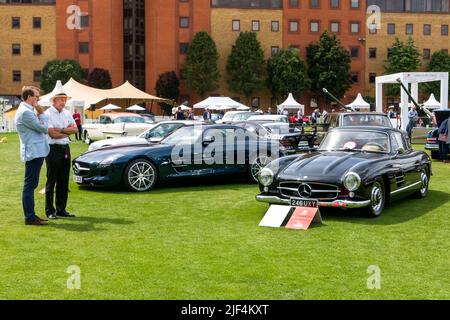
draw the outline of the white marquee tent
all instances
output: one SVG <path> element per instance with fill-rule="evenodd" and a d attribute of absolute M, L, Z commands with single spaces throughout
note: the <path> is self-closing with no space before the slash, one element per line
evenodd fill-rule
<path fill-rule="evenodd" d="M 232 109 L 249 110 L 250 108 L 228 97 L 210 97 L 194 105 L 194 109 L 203 109 L 208 108 L 212 110 L 221 110 Z"/>
<path fill-rule="evenodd" d="M 441 108 L 441 104 L 437 101 L 434 95 L 435 94 L 431 94 L 430 98 L 425 102 L 423 106 L 427 108 L 428 109 L 439 109 Z"/>
<path fill-rule="evenodd" d="M 370 104 L 365 101 L 360 93 L 358 93 L 357 97 L 352 103 L 347 105 L 347 107 L 351 108 L 352 110 L 363 109 L 369 109 L 370 111 Z"/>
<path fill-rule="evenodd" d="M 296 101 L 293 96 L 290 92 L 287 98 L 284 102 L 277 106 L 278 110 L 282 112 L 283 110 L 288 109 L 292 109 L 297 110 L 301 109 L 302 110 L 302 114 L 304 114 L 304 105 L 301 104 Z"/>

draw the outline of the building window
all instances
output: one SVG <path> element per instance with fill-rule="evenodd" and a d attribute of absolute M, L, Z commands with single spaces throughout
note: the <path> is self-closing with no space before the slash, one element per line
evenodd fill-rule
<path fill-rule="evenodd" d="M 260 97 L 252 97 L 251 100 L 251 106 L 254 108 L 259 108 L 260 106 Z"/>
<path fill-rule="evenodd" d="M 351 80 L 353 84 L 358 84 L 359 82 L 359 73 L 357 72 L 352 72 L 351 75 Z"/>
<path fill-rule="evenodd" d="M 441 35 L 444 36 L 448 36 L 449 30 L 449 26 L 447 25 L 441 25 Z"/>
<path fill-rule="evenodd" d="M 447 53 L 448 55 L 448 49 L 443 49 L 440 51 Z"/>
<path fill-rule="evenodd" d="M 272 46 L 271 49 L 271 56 L 272 56 L 276 55 L 279 51 L 279 47 L 277 46 Z"/>
<path fill-rule="evenodd" d="M 359 33 L 360 25 L 360 23 L 358 22 L 351 22 L 350 25 L 350 32 L 354 34 Z"/>
<path fill-rule="evenodd" d="M 340 31 L 340 23 L 338 22 L 330 22 L 330 31 L 333 33 L 339 33 Z"/>
<path fill-rule="evenodd" d="M 87 42 L 80 42 L 79 45 L 79 53 L 81 54 L 85 54 L 89 53 L 89 43 Z"/>
<path fill-rule="evenodd" d="M 310 31 L 311 33 L 315 33 L 319 32 L 320 26 L 318 21 L 311 21 L 310 24 Z"/>
<path fill-rule="evenodd" d="M 310 8 L 319 8 L 320 6 L 319 0 L 310 0 Z"/>
<path fill-rule="evenodd" d="M 289 32 L 294 33 L 298 33 L 299 31 L 299 21 L 297 20 L 290 20 L 289 23 Z"/>
<path fill-rule="evenodd" d="M 369 58 L 374 59 L 377 57 L 377 48 L 369 48 Z"/>
<path fill-rule="evenodd" d="M 351 8 L 359 8 L 359 0 L 350 0 L 351 2 Z"/>
<path fill-rule="evenodd" d="M 387 58 L 389 59 L 392 55 L 393 49 L 392 48 L 388 48 L 387 51 Z"/>
<path fill-rule="evenodd" d="M 12 17 L 12 28 L 15 29 L 20 29 L 20 17 Z"/>
<path fill-rule="evenodd" d="M 297 0 L 289 0 L 289 7 L 292 8 L 298 8 L 299 6 L 299 1 Z"/>
<path fill-rule="evenodd" d="M 406 24 L 406 31 L 405 31 L 407 35 L 413 35 L 413 29 L 414 31 L 413 24 Z"/>
<path fill-rule="evenodd" d="M 240 20 L 232 20 L 232 31 L 240 31 Z"/>
<path fill-rule="evenodd" d="M 431 25 L 429 24 L 424 24 L 423 27 L 423 35 L 431 35 Z"/>
<path fill-rule="evenodd" d="M 42 25 L 41 17 L 33 17 L 33 29 L 41 29 Z"/>
<path fill-rule="evenodd" d="M 424 48 L 423 51 L 423 55 L 422 53 L 423 59 L 428 59 L 426 60 L 430 59 L 431 55 L 431 50 L 428 48 Z"/>
<path fill-rule="evenodd" d="M 334 9 L 338 9 L 340 6 L 340 1 L 338 0 L 330 0 L 330 7 Z"/>
<path fill-rule="evenodd" d="M 42 45 L 40 44 L 33 44 L 33 55 L 37 56 L 42 55 Z"/>
<path fill-rule="evenodd" d="M 21 55 L 21 45 L 19 44 L 12 44 L 12 55 L 17 56 L 17 55 Z"/>
<path fill-rule="evenodd" d="M 371 23 L 369 26 L 369 34 L 377 34 L 377 24 L 375 23 Z"/>
<path fill-rule="evenodd" d="M 19 70 L 13 70 L 12 73 L 12 78 L 13 82 L 21 82 L 21 71 Z"/>
<path fill-rule="evenodd" d="M 279 32 L 279 21 L 271 21 L 271 31 L 274 32 Z"/>
<path fill-rule="evenodd" d="M 188 43 L 180 43 L 180 54 L 187 54 L 189 45 Z"/>
<path fill-rule="evenodd" d="M 36 82 L 41 82 L 42 76 L 42 71 L 40 70 L 37 70 L 33 71 L 33 81 Z"/>
<path fill-rule="evenodd" d="M 369 73 L 369 83 L 373 83 L 372 84 L 376 82 L 376 73 Z"/>
<path fill-rule="evenodd" d="M 260 31 L 260 21 L 258 20 L 253 20 L 252 23 L 252 31 Z"/>
<path fill-rule="evenodd" d="M 88 28 L 89 26 L 89 15 L 81 15 L 80 18 L 80 27 L 83 28 Z"/>
<path fill-rule="evenodd" d="M 189 28 L 189 17 L 180 17 L 179 20 L 179 27 L 182 28 Z"/>
<path fill-rule="evenodd" d="M 393 35 L 391 34 L 395 34 L 395 24 L 393 23 L 388 23 L 387 26 L 387 33 Z"/>
<path fill-rule="evenodd" d="M 358 58 L 359 56 L 359 47 L 351 47 L 350 50 L 350 54 L 351 58 Z"/>

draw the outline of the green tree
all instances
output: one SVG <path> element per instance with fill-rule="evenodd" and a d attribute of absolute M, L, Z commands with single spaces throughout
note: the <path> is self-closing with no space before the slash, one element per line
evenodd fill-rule
<path fill-rule="evenodd" d="M 433 72 L 450 72 L 450 55 L 442 50 L 434 52 L 432 56 L 429 64 L 426 71 Z M 430 82 L 424 84 L 425 92 L 429 95 L 433 93 L 439 101 L 440 91 L 440 82 Z M 449 87 L 449 96 L 450 94 L 450 85 Z"/>
<path fill-rule="evenodd" d="M 267 83 L 272 92 L 272 95 L 278 99 L 281 96 L 286 96 L 291 92 L 295 97 L 300 95 L 311 85 L 307 75 L 307 68 L 305 62 L 299 55 L 298 49 L 292 48 L 281 50 L 267 61 L 267 72 L 268 76 Z"/>
<path fill-rule="evenodd" d="M 185 82 L 187 87 L 195 91 L 200 96 L 204 98 L 206 93 L 215 90 L 219 88 L 219 83 L 220 75 L 218 67 L 218 61 L 219 55 L 215 43 L 208 33 L 204 32 L 198 32 L 194 37 L 188 49 L 186 61 L 182 68 L 182 77 Z"/>
<path fill-rule="evenodd" d="M 89 74 L 87 78 L 87 85 L 88 85 L 95 88 L 104 89 L 108 89 L 112 88 L 112 82 L 110 74 L 108 70 L 101 68 L 94 68 Z"/>
<path fill-rule="evenodd" d="M 321 35 L 319 43 L 310 44 L 307 48 L 307 52 L 308 74 L 311 81 L 311 90 L 320 95 L 323 94 L 322 89 L 326 88 L 335 96 L 339 99 L 343 97 L 345 92 L 352 86 L 350 68 L 351 59 L 348 50 L 342 47 L 340 42 L 335 35 L 329 35 L 327 31 L 326 31 Z M 328 96 L 325 97 L 328 101 Z"/>
<path fill-rule="evenodd" d="M 226 67 L 227 75 L 228 75 L 227 82 L 231 91 L 245 95 L 248 103 L 252 94 L 257 91 L 265 88 L 267 76 L 266 63 L 264 57 L 264 53 L 261 47 L 260 43 L 257 39 L 256 33 L 252 32 L 241 32 L 236 41 L 228 58 Z"/>
<path fill-rule="evenodd" d="M 385 62 L 385 74 L 390 74 L 402 72 L 413 72 L 418 70 L 421 62 L 420 57 L 419 49 L 415 45 L 414 41 L 410 36 L 406 42 L 407 43 L 402 42 L 400 39 L 396 38 L 392 46 L 389 50 L 389 54 L 388 58 Z M 386 94 L 389 96 L 400 96 L 400 85 L 396 84 L 390 84 L 386 86 Z"/>
<path fill-rule="evenodd" d="M 175 72 L 171 71 L 172 72 L 167 72 L 159 75 L 155 88 L 157 96 L 162 98 L 171 99 L 177 101 L 180 93 L 179 86 L 180 85 L 179 80 Z M 173 106 L 165 103 L 159 103 L 165 114 L 171 115 Z"/>
<path fill-rule="evenodd" d="M 51 92 L 56 84 L 57 80 L 61 80 L 63 84 L 67 82 L 71 78 L 79 82 L 84 82 L 85 75 L 83 70 L 77 61 L 68 59 L 63 60 L 52 60 L 47 62 L 44 67 L 42 73 L 41 89 L 46 93 Z"/>

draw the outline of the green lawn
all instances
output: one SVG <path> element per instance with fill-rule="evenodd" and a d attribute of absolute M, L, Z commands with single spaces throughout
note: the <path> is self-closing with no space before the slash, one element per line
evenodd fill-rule
<path fill-rule="evenodd" d="M 0 144 L 1 163 L 0 168 L 0 299 L 450 299 L 450 293 L 450 218 L 450 165 L 434 162 L 429 196 L 424 200 L 406 199 L 391 204 L 379 219 L 369 219 L 343 212 L 324 215 L 324 225 L 303 231 L 257 227 L 268 206 L 253 200 L 258 191 L 256 186 L 242 183 L 214 184 L 199 186 L 190 185 L 160 188 L 148 193 L 131 193 L 120 190 L 104 190 L 80 189 L 71 181 L 68 210 L 79 215 L 75 220 L 59 220 L 46 227 L 30 227 L 23 224 L 21 197 L 24 168 L 20 161 L 17 135 L 9 134 L 7 142 Z M 381 290 L 367 290 L 367 267 L 377 265 L 381 271 Z M 81 268 L 81 290 L 69 290 L 66 285 L 69 275 L 66 271 L 71 264 Z M 71 148 L 74 156 L 86 150 L 87 146 L 77 141 Z M 44 217 L 44 196 L 37 194 L 37 211 Z M 39 189 L 45 185 L 44 166 Z"/>

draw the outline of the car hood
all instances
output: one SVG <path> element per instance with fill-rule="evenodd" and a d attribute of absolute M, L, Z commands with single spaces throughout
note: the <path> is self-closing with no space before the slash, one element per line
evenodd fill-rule
<path fill-rule="evenodd" d="M 148 142 L 145 138 L 133 137 L 121 137 L 119 138 L 115 138 L 102 140 L 92 143 L 89 147 L 89 151 L 95 150 L 102 147 L 107 146 L 123 145 L 132 144 L 147 144 Z"/>
<path fill-rule="evenodd" d="M 340 179 L 344 174 L 352 169 L 361 168 L 367 168 L 370 163 L 385 157 L 387 155 L 383 154 L 360 152 L 322 151 L 324 152 L 315 152 L 294 161 L 286 165 L 279 175 L 280 179 L 318 179 Z"/>

